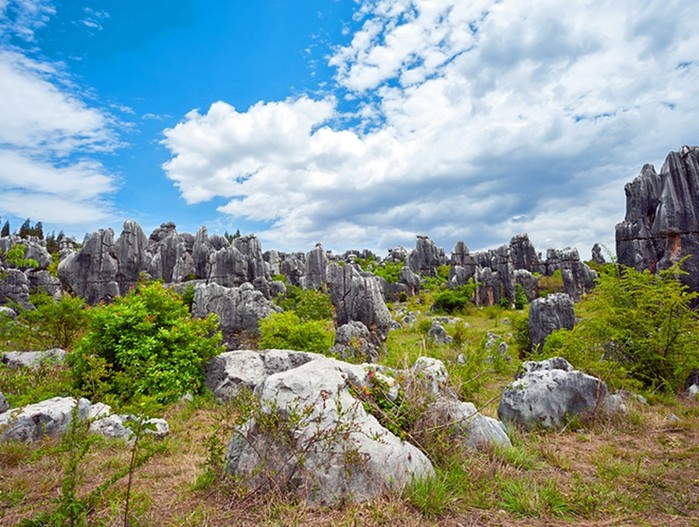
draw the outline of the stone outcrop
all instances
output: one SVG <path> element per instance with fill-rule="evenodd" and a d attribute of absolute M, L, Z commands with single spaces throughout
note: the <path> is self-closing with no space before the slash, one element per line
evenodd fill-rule
<path fill-rule="evenodd" d="M 9 367 L 20 368 L 18 367 L 35 368 L 43 364 L 64 364 L 68 352 L 58 348 L 40 351 L 11 351 L 0 354 L 0 361 Z"/>
<path fill-rule="evenodd" d="M 225 338 L 234 334 L 245 331 L 255 334 L 259 332 L 258 321 L 274 312 L 282 311 L 279 307 L 275 305 L 259 291 L 255 290 L 251 283 L 245 283 L 238 287 L 229 288 L 213 283 L 206 284 L 200 283 L 195 286 L 192 312 L 192 316 L 203 318 L 214 312 L 218 317 L 220 326 Z"/>
<path fill-rule="evenodd" d="M 382 345 L 363 323 L 358 321 L 351 321 L 337 328 L 335 336 L 335 341 L 333 346 L 330 350 L 331 354 L 336 355 L 343 360 L 350 360 L 354 362 L 375 362 L 379 356 L 379 351 Z"/>
<path fill-rule="evenodd" d="M 243 476 L 252 488 L 264 488 L 270 485 L 292 486 L 301 498 L 313 503 L 330 504 L 346 501 L 362 501 L 390 492 L 399 492 L 414 478 L 423 478 L 433 474 L 434 470 L 428 458 L 416 447 L 401 440 L 382 426 L 373 415 L 367 413 L 359 400 L 352 395 L 349 387 L 368 383 L 367 373 L 363 368 L 322 357 L 296 368 L 267 377 L 255 390 L 263 414 L 277 413 L 280 418 L 273 420 L 291 428 L 284 435 L 289 441 L 276 440 L 281 431 L 270 427 L 268 418 L 261 423 L 253 418 L 235 431 L 227 449 L 226 464 L 230 472 Z"/>
<path fill-rule="evenodd" d="M 471 448 L 496 446 L 501 447 L 511 447 L 511 442 L 502 422 L 490 417 L 480 414 L 473 403 L 454 400 L 441 400 L 429 406 L 421 420 L 421 425 L 427 428 L 437 426 L 443 426 L 447 425 L 452 437 L 461 442 L 465 446 Z"/>
<path fill-rule="evenodd" d="M 498 410 L 498 417 L 505 422 L 515 423 L 528 429 L 543 428 L 561 429 L 565 424 L 567 418 L 584 415 L 601 409 L 608 392 L 606 384 L 601 380 L 576 370 L 563 358 L 555 358 L 538 362 L 524 362 L 522 371 L 515 380 L 504 390 Z"/>
<path fill-rule="evenodd" d="M 547 258 L 545 264 L 548 275 L 552 275 L 556 270 L 560 270 L 562 275 L 564 290 L 574 301 L 579 301 L 583 295 L 591 291 L 594 287 L 597 274 L 584 263 L 580 259 L 577 249 L 571 248 L 566 248 L 562 250 L 550 249 L 547 252 Z"/>
<path fill-rule="evenodd" d="M 2 413 L 8 410 L 9 408 L 9 404 L 8 404 L 4 395 L 1 391 L 0 394 L 0 413 Z"/>
<path fill-rule="evenodd" d="M 626 200 L 626 218 L 616 226 L 616 249 L 618 263 L 641 270 L 655 271 L 667 268 L 688 255 L 695 255 L 684 263 L 684 270 L 688 272 L 681 280 L 693 291 L 699 291 L 699 213 L 699 147 L 683 146 L 679 151 L 669 153 L 659 173 L 649 164 L 645 165 L 638 176 L 625 186 Z"/>
<path fill-rule="evenodd" d="M 567 294 L 561 293 L 556 293 L 533 301 L 530 306 L 528 322 L 531 344 L 531 351 L 536 352 L 542 349 L 547 336 L 554 331 L 561 329 L 572 329 L 575 323 L 574 305 L 571 298 Z"/>
<path fill-rule="evenodd" d="M 417 236 L 416 247 L 409 255 L 408 260 L 408 264 L 411 271 L 422 276 L 436 276 L 438 267 L 445 264 L 446 260 L 443 249 L 438 248 L 430 238 L 426 236 Z"/>
<path fill-rule="evenodd" d="M 306 259 L 305 273 L 302 281 L 304 289 L 312 289 L 316 290 L 325 289 L 327 282 L 327 272 L 328 258 L 321 244 L 317 244 L 314 249 L 307 254 Z"/>
<path fill-rule="evenodd" d="M 32 306 L 29 300 L 29 281 L 25 273 L 17 269 L 8 269 L 4 270 L 0 270 L 4 278 L 0 281 L 0 303 L 16 303 L 26 309 L 31 309 Z"/>
<path fill-rule="evenodd" d="M 336 312 L 336 323 L 338 327 L 353 321 L 357 321 L 363 323 L 371 333 L 375 334 L 379 342 L 384 342 L 393 323 L 391 315 L 384 301 L 380 283 L 377 277 L 369 273 L 363 273 L 356 269 L 354 265 L 346 265 L 342 266 L 333 263 L 328 266 L 328 275 L 330 296 Z"/>

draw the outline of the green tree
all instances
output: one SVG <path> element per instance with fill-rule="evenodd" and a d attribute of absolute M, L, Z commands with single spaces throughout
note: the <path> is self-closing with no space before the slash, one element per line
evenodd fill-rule
<path fill-rule="evenodd" d="M 612 384 L 623 383 L 626 374 L 650 389 L 677 390 L 691 369 L 699 366 L 699 327 L 696 314 L 690 305 L 697 296 L 678 280 L 682 272 L 681 262 L 668 269 L 652 275 L 649 271 L 639 272 L 632 268 L 620 268 L 617 273 L 601 274 L 594 290 L 580 305 L 578 310 L 586 315 L 571 331 L 558 331 L 548 338 L 543 352 L 546 356 L 563 355 L 578 367 L 582 367 L 607 378 Z"/>
<path fill-rule="evenodd" d="M 164 403 L 172 401 L 187 393 L 198 393 L 203 386 L 205 364 L 209 359 L 222 351 L 220 345 L 221 337 L 214 314 L 204 319 L 192 319 L 182 297 L 157 282 L 140 285 L 110 305 L 101 305 L 89 310 L 88 331 L 70 355 L 77 387 L 90 396 L 109 394 L 118 404 L 138 399 L 142 396 L 151 396 Z"/>

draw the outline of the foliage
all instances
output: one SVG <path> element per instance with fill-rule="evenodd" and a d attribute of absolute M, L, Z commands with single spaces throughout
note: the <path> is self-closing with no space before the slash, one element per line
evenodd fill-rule
<path fill-rule="evenodd" d="M 72 391 L 71 373 L 65 366 L 54 364 L 48 361 L 31 368 L 16 368 L 0 363 L 0 389 L 6 398 L 8 403 L 12 407 L 18 407 L 36 403 L 54 397 L 71 395 Z"/>
<path fill-rule="evenodd" d="M 561 269 L 556 269 L 552 275 L 544 276 L 538 276 L 537 280 L 539 295 L 541 298 L 550 294 L 564 292 L 564 284 Z"/>
<path fill-rule="evenodd" d="M 528 311 L 521 313 L 514 313 L 511 317 L 511 321 L 513 337 L 513 343 L 519 357 L 523 357 L 530 353 L 531 347 L 531 340 L 528 323 Z"/>
<path fill-rule="evenodd" d="M 70 349 L 86 328 L 88 317 L 85 302 L 80 298 L 66 293 L 57 301 L 51 296 L 43 291 L 30 296 L 30 301 L 37 309 L 23 309 L 19 306 L 14 306 L 19 313 L 16 320 L 6 319 L 2 323 L 2 333 L 6 340 L 12 343 L 15 349 L 29 350 L 57 348 Z"/>
<path fill-rule="evenodd" d="M 518 283 L 515 286 L 515 294 L 514 305 L 515 309 L 519 310 L 523 309 L 528 304 L 528 300 L 522 285 Z"/>
<path fill-rule="evenodd" d="M 196 393 L 203 387 L 203 368 L 207 361 L 221 351 L 216 317 L 212 315 L 204 319 L 192 319 L 181 297 L 156 282 L 148 284 L 140 284 L 124 297 L 117 298 L 112 305 L 101 305 L 89 310 L 89 328 L 70 357 L 74 369 L 76 385 L 88 395 L 99 398 L 104 393 L 109 394 L 122 404 L 145 395 L 155 397 L 161 402 L 172 401 L 187 393 Z"/>
<path fill-rule="evenodd" d="M 563 355 L 575 365 L 600 374 L 613 384 L 623 381 L 626 373 L 649 389 L 677 390 L 691 369 L 699 365 L 699 328 L 696 315 L 690 304 L 698 295 L 689 291 L 678 279 L 682 273 L 681 262 L 668 269 L 655 274 L 630 268 L 620 269 L 616 274 L 601 274 L 597 286 L 579 307 L 588 315 L 569 332 L 559 331 L 550 336 L 544 348 L 544 355 Z"/>
<path fill-rule="evenodd" d="M 260 336 L 259 347 L 263 349 L 288 349 L 321 353 L 327 352 L 332 345 L 333 338 L 332 332 L 327 329 L 327 324 L 319 320 L 302 320 L 295 311 L 286 311 L 282 313 L 274 313 L 259 321 Z"/>
<path fill-rule="evenodd" d="M 432 310 L 437 312 L 451 314 L 461 312 L 469 302 L 471 302 L 475 293 L 476 285 L 473 281 L 469 281 L 469 283 L 455 288 L 447 289 L 442 290 L 436 295 Z"/>
<path fill-rule="evenodd" d="M 30 218 L 27 218 L 23 224 L 22 224 L 17 232 L 17 235 L 22 238 L 27 238 L 33 236 L 37 237 L 40 239 L 44 239 L 43 227 L 42 222 L 38 222 L 32 227 Z M 8 228 L 9 231 L 9 225 Z"/>
<path fill-rule="evenodd" d="M 11 246 L 5 253 L 3 256 L 3 260 L 7 263 L 19 269 L 37 268 L 39 264 L 34 258 L 25 258 L 26 251 L 26 247 L 24 244 L 16 243 Z"/>
<path fill-rule="evenodd" d="M 363 270 L 371 273 L 384 279 L 389 283 L 395 283 L 399 282 L 401 269 L 404 267 L 404 262 L 395 262 L 387 261 L 377 262 L 373 256 L 366 258 L 356 258 L 355 263 L 359 265 Z"/>
<path fill-rule="evenodd" d="M 286 290 L 286 294 L 277 300 L 278 305 L 286 311 L 294 310 L 302 322 L 312 321 L 320 321 L 332 319 L 333 313 L 333 305 L 328 295 L 323 292 L 310 289 L 306 290 L 296 286 L 288 285 Z"/>

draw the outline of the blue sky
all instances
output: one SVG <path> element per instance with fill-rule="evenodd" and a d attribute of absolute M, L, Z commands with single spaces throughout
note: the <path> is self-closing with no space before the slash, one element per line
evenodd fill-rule
<path fill-rule="evenodd" d="M 668 151 L 699 142 L 699 39 L 694 26 L 694 4 L 688 0 L 647 1 L 631 10 L 625 2 L 592 0 L 570 3 L 551 0 L 417 0 L 217 2 L 210 0 L 100 0 L 0 0 L 0 215 L 16 228 L 27 217 L 79 237 L 98 228 L 112 227 L 118 236 L 124 219 L 136 219 L 148 233 L 163 221 L 175 221 L 180 231 L 194 232 L 202 224 L 212 232 L 256 232 L 266 249 L 309 251 L 318 240 L 330 249 L 369 248 L 383 252 L 394 245 L 414 246 L 415 234 L 427 234 L 448 251 L 460 239 L 473 249 L 495 247 L 526 231 L 538 249 L 576 245 L 585 258 L 597 240 L 613 249 L 614 225 L 624 217 L 624 184 L 634 178 L 647 161 L 659 167 Z"/>

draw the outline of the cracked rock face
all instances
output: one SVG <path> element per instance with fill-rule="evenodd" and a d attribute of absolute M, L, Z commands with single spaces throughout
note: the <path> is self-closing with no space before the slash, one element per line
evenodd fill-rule
<path fill-rule="evenodd" d="M 684 146 L 677 152 L 669 153 L 659 173 L 649 164 L 645 165 L 638 176 L 625 186 L 626 200 L 626 218 L 616 226 L 616 250 L 619 263 L 640 270 L 656 271 L 666 269 L 686 256 L 699 254 L 699 147 Z M 699 291 L 699 258 L 694 257 L 684 262 L 684 270 L 688 272 L 681 280 L 693 291 Z"/>
<path fill-rule="evenodd" d="M 531 344 L 531 350 L 535 352 L 540 351 L 543 347 L 547 336 L 554 331 L 560 329 L 572 329 L 575 323 L 574 305 L 572 299 L 566 294 L 558 293 L 549 295 L 543 298 L 538 298 L 531 303 L 530 308 L 528 322 Z"/>

